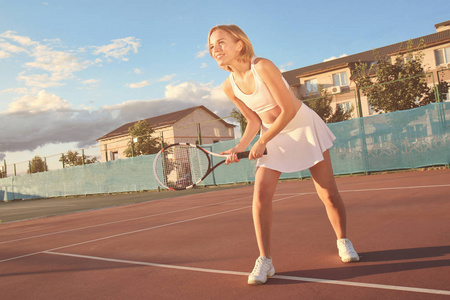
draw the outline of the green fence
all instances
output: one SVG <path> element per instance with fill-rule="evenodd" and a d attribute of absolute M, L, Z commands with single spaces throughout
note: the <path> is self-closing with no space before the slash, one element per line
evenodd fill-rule
<path fill-rule="evenodd" d="M 331 154 L 335 174 L 345 174 L 414 168 L 437 165 L 450 165 L 450 102 L 437 103 L 406 111 L 401 111 L 345 121 L 328 125 L 337 138 Z M 93 194 L 137 191 L 158 189 L 157 183 L 153 176 L 152 166 L 154 155 L 150 155 L 56 170 L 47 172 L 8 177 L 0 179 L 0 200 L 24 199 Z M 254 181 L 255 162 L 242 159 L 240 163 L 219 167 L 203 183 L 209 185 Z M 216 153 L 233 147 L 238 141 L 233 140 L 204 146 Z M 294 178 L 307 177 L 311 174 L 307 171 L 283 174 L 281 178 Z"/>

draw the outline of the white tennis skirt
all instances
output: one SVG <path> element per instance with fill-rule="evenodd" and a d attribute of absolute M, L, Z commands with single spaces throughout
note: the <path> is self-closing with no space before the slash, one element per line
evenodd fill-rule
<path fill-rule="evenodd" d="M 263 167 L 286 173 L 302 171 L 308 169 L 324 159 L 323 154 L 327 149 L 331 148 L 336 137 L 321 118 L 311 109 L 303 103 L 296 115 L 291 121 L 280 133 L 267 143 L 267 155 L 265 155 L 257 161 L 257 167 Z M 272 125 L 263 123 L 262 127 L 263 134 Z"/>

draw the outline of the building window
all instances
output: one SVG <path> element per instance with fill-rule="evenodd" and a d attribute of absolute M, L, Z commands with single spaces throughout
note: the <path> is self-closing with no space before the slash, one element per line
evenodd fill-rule
<path fill-rule="evenodd" d="M 443 99 L 441 99 L 441 101 L 444 100 L 444 102 L 450 102 L 450 92 L 449 92 L 445 94 L 444 95 L 445 98 Z"/>
<path fill-rule="evenodd" d="M 220 132 L 218 128 L 214 128 L 214 134 L 216 137 L 220 137 Z"/>
<path fill-rule="evenodd" d="M 309 94 L 317 93 L 318 91 L 318 83 L 317 79 L 313 79 L 305 81 L 306 89 L 306 93 Z"/>
<path fill-rule="evenodd" d="M 228 129 L 229 133 L 228 135 L 231 137 L 233 136 L 234 132 L 234 128 L 230 128 Z"/>
<path fill-rule="evenodd" d="M 344 112 L 349 112 L 351 109 L 351 103 L 349 102 L 346 102 L 342 103 L 338 103 L 337 106 L 341 108 L 340 109 Z"/>
<path fill-rule="evenodd" d="M 333 74 L 333 85 L 336 86 L 348 86 L 347 73 L 345 72 L 340 72 L 342 73 Z"/>
<path fill-rule="evenodd" d="M 117 160 L 118 158 L 118 152 L 111 152 L 111 160 Z"/>
<path fill-rule="evenodd" d="M 412 55 L 408 55 L 404 57 L 403 58 L 403 62 L 404 64 L 409 63 L 410 63 L 416 60 L 416 57 L 413 53 Z"/>
<path fill-rule="evenodd" d="M 439 49 L 434 51 L 435 55 L 436 66 L 444 66 L 448 64 L 450 64 L 450 47 L 446 47 L 448 48 Z"/>

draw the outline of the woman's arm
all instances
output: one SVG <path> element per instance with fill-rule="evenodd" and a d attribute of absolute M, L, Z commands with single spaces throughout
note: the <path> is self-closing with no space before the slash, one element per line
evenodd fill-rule
<path fill-rule="evenodd" d="M 261 120 L 257 114 L 246 106 L 242 101 L 237 98 L 234 94 L 229 78 L 227 78 L 223 85 L 223 89 L 228 98 L 234 103 L 242 114 L 247 120 L 247 125 L 244 133 L 241 138 L 239 142 L 234 148 L 227 151 L 227 153 L 238 152 L 244 151 L 251 142 L 255 136 L 260 130 L 261 126 Z"/>
<path fill-rule="evenodd" d="M 259 76 L 267 86 L 275 100 L 281 110 L 281 112 L 270 127 L 259 139 L 252 148 L 253 156 L 257 157 L 261 157 L 267 143 L 283 130 L 296 114 L 294 102 L 290 93 L 282 79 L 282 75 L 278 68 L 269 60 L 265 59 L 261 59 L 255 63 L 255 67 Z"/>

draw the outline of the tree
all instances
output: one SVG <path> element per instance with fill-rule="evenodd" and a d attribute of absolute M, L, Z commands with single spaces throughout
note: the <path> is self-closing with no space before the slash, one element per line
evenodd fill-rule
<path fill-rule="evenodd" d="M 334 123 L 343 121 L 347 120 L 351 118 L 351 114 L 353 110 L 353 105 L 352 108 L 349 110 L 343 110 L 341 106 L 337 105 L 336 109 L 332 116 L 329 117 L 326 121 L 326 123 Z"/>
<path fill-rule="evenodd" d="M 432 103 L 437 102 L 437 97 L 436 93 L 438 93 L 440 102 L 447 100 L 447 94 L 449 90 L 449 86 L 448 82 L 444 81 L 441 81 L 436 87 L 436 89 L 430 89 L 430 91 L 425 96 L 423 100 L 424 105 Z"/>
<path fill-rule="evenodd" d="M 128 129 L 128 131 L 132 139 L 127 145 L 127 147 L 123 152 L 126 157 L 130 157 L 157 153 L 161 147 L 159 140 L 151 136 L 154 131 L 146 120 L 141 120 Z"/>
<path fill-rule="evenodd" d="M 422 64 L 424 55 L 421 50 L 423 47 L 423 41 L 414 49 L 411 39 L 407 44 L 405 53 L 398 54 L 393 61 L 388 55 L 382 55 L 374 49 L 374 55 L 376 63 L 370 65 L 360 62 L 355 65 L 355 69 L 353 75 L 358 88 L 362 90 L 363 94 L 369 98 L 368 102 L 376 112 L 393 112 L 393 111 L 410 109 L 425 105 L 436 101 L 435 97 L 427 97 L 430 93 L 430 89 L 427 84 L 426 77 Z M 376 81 L 371 81 L 373 77 Z"/>
<path fill-rule="evenodd" d="M 247 121 L 245 117 L 235 108 L 233 108 L 230 115 L 239 122 L 241 134 L 242 136 L 245 131 L 247 125 Z"/>
<path fill-rule="evenodd" d="M 347 120 L 351 118 L 351 113 L 353 110 L 353 106 L 349 111 L 345 111 L 338 105 L 334 113 L 331 106 L 332 98 L 323 87 L 323 85 L 319 85 L 318 88 L 319 97 L 313 99 L 306 102 L 309 107 L 313 110 L 327 123 L 331 123 L 343 121 Z"/>
<path fill-rule="evenodd" d="M 46 163 L 44 161 L 40 156 L 35 156 L 31 161 L 29 167 L 29 168 L 27 171 L 28 174 L 42 172 L 44 172 L 49 169 L 48 168 Z"/>
<path fill-rule="evenodd" d="M 63 154 L 59 161 L 63 163 L 64 167 L 76 166 L 86 164 L 96 163 L 98 161 L 96 157 L 89 158 L 91 157 L 87 156 L 84 156 L 84 164 L 83 161 L 83 155 L 79 155 L 78 151 L 73 151 L 69 150 L 66 155 Z"/>

